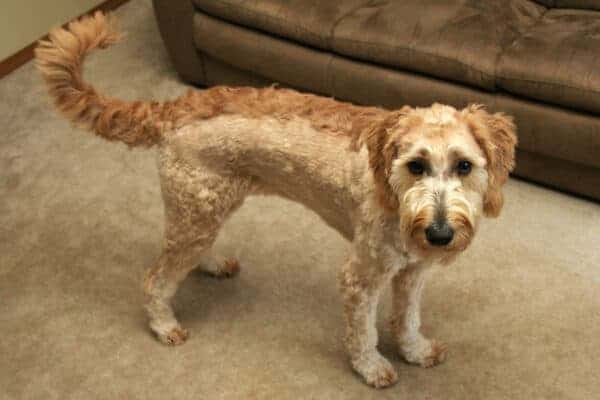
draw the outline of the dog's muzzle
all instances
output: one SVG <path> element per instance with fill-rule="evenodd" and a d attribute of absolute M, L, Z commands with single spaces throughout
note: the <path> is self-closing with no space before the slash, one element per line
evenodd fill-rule
<path fill-rule="evenodd" d="M 449 244 L 452 240 L 454 235 L 454 231 L 447 222 L 436 221 L 426 228 L 425 232 L 426 238 L 429 243 L 434 246 L 444 246 Z"/>

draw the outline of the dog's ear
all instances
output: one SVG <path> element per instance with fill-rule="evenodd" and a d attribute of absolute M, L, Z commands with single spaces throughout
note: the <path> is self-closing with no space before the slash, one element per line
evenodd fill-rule
<path fill-rule="evenodd" d="M 372 171 L 375 182 L 375 188 L 379 203 L 388 214 L 392 214 L 397 213 L 399 205 L 398 197 L 393 191 L 389 183 L 389 179 L 393 160 L 397 157 L 398 149 L 397 145 L 392 139 L 392 133 L 396 136 L 398 130 L 403 130 L 402 122 L 413 109 L 407 106 L 401 109 L 390 113 L 375 122 L 368 127 L 365 133 L 365 141 L 368 149 L 369 157 L 369 165 Z"/>
<path fill-rule="evenodd" d="M 503 205 L 503 196 L 501 190 L 502 185 L 507 181 L 509 174 L 513 169 L 515 164 L 515 147 L 517 143 L 516 127 L 511 117 L 501 113 L 489 114 L 482 105 L 474 104 L 463 109 L 462 113 L 476 141 L 483 151 L 487 159 L 488 187 L 484 197 L 483 211 L 487 217 L 498 217 Z"/>

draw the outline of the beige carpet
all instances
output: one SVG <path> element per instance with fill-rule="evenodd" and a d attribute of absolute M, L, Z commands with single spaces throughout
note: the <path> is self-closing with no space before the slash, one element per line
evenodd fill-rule
<path fill-rule="evenodd" d="M 312 213 L 295 204 L 275 198 L 251 198 L 225 227 L 216 247 L 222 253 L 239 257 L 244 267 L 239 278 L 222 282 L 197 274 L 189 277 L 176 297 L 176 311 L 193 336 L 183 347 L 169 348 L 158 343 L 149 332 L 141 305 L 140 283 L 142 272 L 158 255 L 162 229 L 162 210 L 153 150 L 128 151 L 123 145 L 106 143 L 72 128 L 52 111 L 32 65 L 27 65 L 0 81 L 0 399 L 571 399 L 592 400 L 600 397 L 600 205 L 514 180 L 506 188 L 507 205 L 501 219 L 485 223 L 475 244 L 454 266 L 438 273 L 427 289 L 424 311 L 425 331 L 448 342 L 451 353 L 446 364 L 426 370 L 404 364 L 395 354 L 386 320 L 389 297 L 382 306 L 380 347 L 401 373 L 397 386 L 380 392 L 367 387 L 350 371 L 341 343 L 343 328 L 341 306 L 335 282 L 335 269 L 342 263 L 348 245 Z M 157 32 L 149 0 L 133 0 L 117 12 L 129 34 L 125 43 L 89 59 L 87 77 L 104 90 L 122 98 L 168 99 L 186 90 L 174 75 Z"/>

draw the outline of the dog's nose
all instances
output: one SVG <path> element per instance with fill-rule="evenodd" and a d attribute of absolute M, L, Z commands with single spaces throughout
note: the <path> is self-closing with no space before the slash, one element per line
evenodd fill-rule
<path fill-rule="evenodd" d="M 441 223 L 435 222 L 427 228 L 426 228 L 425 232 L 427 240 L 429 243 L 435 246 L 444 246 L 448 244 L 452 241 L 454 233 L 453 229 L 445 222 Z"/>

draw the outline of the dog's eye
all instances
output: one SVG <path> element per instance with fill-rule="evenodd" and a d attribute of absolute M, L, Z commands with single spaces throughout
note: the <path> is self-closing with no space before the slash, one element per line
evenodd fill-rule
<path fill-rule="evenodd" d="M 463 160 L 459 161 L 456 168 L 459 175 L 467 175 L 471 172 L 472 166 L 471 162 L 470 162 L 466 160 Z"/>
<path fill-rule="evenodd" d="M 407 165 L 408 168 L 410 172 L 414 175 L 421 175 L 425 172 L 425 168 L 424 164 L 420 161 L 410 161 Z"/>

